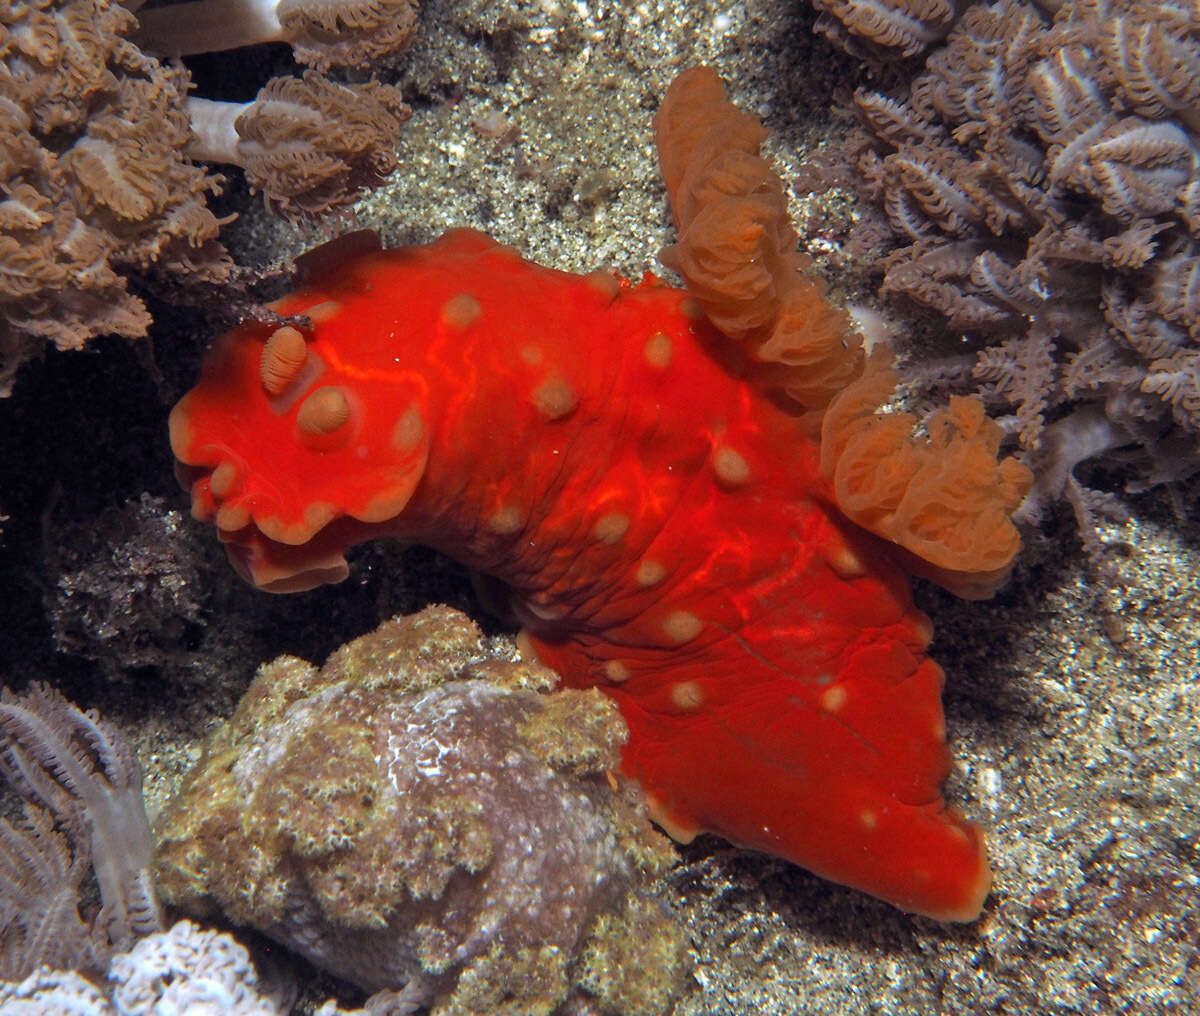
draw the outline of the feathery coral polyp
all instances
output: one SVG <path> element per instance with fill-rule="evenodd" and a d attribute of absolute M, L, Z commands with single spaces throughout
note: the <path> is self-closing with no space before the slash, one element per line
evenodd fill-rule
<path fill-rule="evenodd" d="M 951 921 L 976 917 L 990 881 L 982 835 L 943 803 L 939 789 L 949 765 L 940 700 L 943 671 L 925 656 L 932 625 L 913 604 L 907 570 L 918 569 L 960 592 L 985 596 L 1004 580 L 1018 545 L 1008 516 L 1029 485 L 1028 471 L 996 460 L 997 432 L 968 399 L 932 424 L 929 440 L 913 442 L 909 418 L 874 416 L 891 376 L 877 361 L 866 374 L 860 344 L 796 258 L 778 181 L 758 154 L 761 128 L 731 107 L 713 71 L 687 71 L 670 89 L 659 119 L 660 150 L 681 234 L 676 257 L 695 296 L 649 277 L 636 287 L 603 272 L 581 277 L 537 266 L 479 233 L 459 230 L 428 246 L 382 251 L 351 242 L 306 257 L 301 288 L 271 306 L 288 324 L 251 322 L 221 338 L 198 384 L 171 414 L 171 438 L 199 518 L 214 521 L 237 569 L 261 588 L 290 592 L 346 577 L 345 548 L 384 534 L 437 547 L 488 577 L 524 627 L 523 644 L 573 687 L 598 686 L 618 703 L 631 732 L 621 765 L 643 783 L 660 824 L 682 839 L 709 829 L 910 909 Z"/>
<path fill-rule="evenodd" d="M 1016 433 L 1039 479 L 1024 513 L 1032 518 L 1046 501 L 1065 496 L 1075 510 L 1085 547 L 1095 557 L 1101 548 L 1097 518 L 1121 514 L 1111 493 L 1089 489 L 1071 471 L 1083 460 L 1122 448 L 1118 464 L 1128 471 L 1130 491 L 1174 481 L 1187 483 L 1200 473 L 1200 387 L 1195 366 L 1200 338 L 1200 301 L 1194 296 L 1200 248 L 1200 10 L 1183 0 L 1039 3 L 1001 0 L 971 5 L 913 82 L 906 99 L 859 91 L 854 102 L 870 136 L 851 145 L 867 196 L 879 201 L 902 247 L 886 255 L 883 290 L 931 307 L 981 348 L 973 371 L 987 404 L 1012 410 L 1005 428 Z"/>

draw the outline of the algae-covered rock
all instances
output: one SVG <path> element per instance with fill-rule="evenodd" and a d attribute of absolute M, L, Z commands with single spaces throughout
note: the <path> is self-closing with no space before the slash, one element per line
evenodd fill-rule
<path fill-rule="evenodd" d="M 160 824 L 159 887 L 168 901 L 193 914 L 222 913 L 304 954 L 311 962 L 372 992 L 396 992 L 395 1005 L 429 1004 L 438 1016 L 575 1012 L 636 1016 L 670 1012 L 686 975 L 681 933 L 645 887 L 673 858 L 644 816 L 637 791 L 613 776 L 626 732 L 617 710 L 595 690 L 550 692 L 555 676 L 544 668 L 487 653 L 476 625 L 449 607 L 393 620 L 335 652 L 323 668 L 286 656 L 262 667 L 229 724 L 218 731 Z"/>

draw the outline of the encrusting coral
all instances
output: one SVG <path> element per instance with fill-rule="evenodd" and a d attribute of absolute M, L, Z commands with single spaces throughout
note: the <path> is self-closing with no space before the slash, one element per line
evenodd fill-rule
<path fill-rule="evenodd" d="M 234 567 L 262 589 L 291 593 L 348 576 L 347 548 L 380 535 L 430 545 L 485 576 L 494 601 L 524 626 L 523 647 L 574 687 L 598 687 L 617 702 L 631 733 L 620 766 L 643 783 L 656 821 L 680 839 L 708 829 L 916 911 L 950 921 L 977 917 L 990 880 L 981 833 L 943 802 L 939 789 L 949 765 L 940 701 L 942 670 L 926 656 L 932 624 L 913 604 L 908 572 L 919 570 L 963 595 L 988 596 L 1006 579 L 1019 543 L 1009 517 L 1031 482 L 1025 467 L 997 460 L 999 433 L 974 400 L 962 400 L 915 436 L 911 417 L 877 411 L 892 378 L 882 350 L 870 360 L 794 254 L 779 182 L 757 151 L 762 129 L 732 107 L 714 71 L 699 67 L 679 75 L 659 112 L 659 146 L 681 236 L 668 258 L 686 275 L 690 293 L 648 277 L 637 287 L 604 271 L 582 277 L 535 265 L 480 233 L 459 229 L 426 246 L 382 250 L 372 234 L 351 234 L 300 259 L 301 286 L 216 342 L 199 381 L 170 414 L 170 438 L 197 518 L 213 521 Z"/>
<path fill-rule="evenodd" d="M 238 923 L 250 925 L 398 1008 L 430 1004 L 436 1016 L 580 1011 L 628 1016 L 669 1012 L 685 975 L 682 937 L 646 886 L 673 858 L 665 842 L 650 827 L 632 787 L 612 779 L 626 731 L 615 708 L 595 691 L 541 694 L 555 682 L 550 671 L 488 652 L 476 625 L 448 607 L 431 607 L 417 615 L 393 620 L 335 652 L 321 669 L 287 656 L 262 667 L 228 726 L 218 731 L 161 823 L 157 869 L 165 898 L 193 914 L 219 910 Z"/>
<path fill-rule="evenodd" d="M 234 268 L 217 237 L 222 224 L 205 206 L 222 181 L 194 163 L 203 159 L 239 165 L 272 207 L 288 215 L 314 214 L 352 199 L 358 189 L 378 182 L 395 167 L 395 136 L 410 112 L 395 90 L 382 84 L 337 84 L 310 70 L 302 79 L 275 79 L 249 104 L 237 107 L 188 97 L 189 77 L 183 67 L 165 65 L 132 41 L 138 22 L 129 7 L 111 0 L 38 0 L 0 6 L 0 397 L 9 393 L 17 368 L 46 342 L 74 350 L 98 335 L 143 336 L 152 319 L 130 282 L 227 284 Z M 291 4 L 292 14 L 310 25 L 301 36 L 325 36 L 326 60 L 358 65 L 364 54 L 379 52 L 347 27 L 347 17 L 320 4 Z M 385 52 L 394 57 L 412 36 L 416 7 L 404 3 L 393 11 Z M 164 45 L 172 39 L 167 18 L 154 38 Z"/>
<path fill-rule="evenodd" d="M 1133 468 L 1130 490 L 1188 478 L 1200 471 L 1200 120 L 1195 113 L 1200 66 L 1200 22 L 1195 4 L 1076 0 L 1058 5 L 1052 20 L 1023 0 L 971 5 L 902 99 L 860 91 L 855 103 L 869 136 L 858 144 L 857 167 L 903 246 L 885 259 L 884 288 L 942 312 L 949 324 L 983 345 L 973 368 L 985 400 L 1015 412 L 1006 425 L 1016 432 L 1039 477 L 1028 514 L 1050 499 L 1065 496 L 1075 508 L 1085 542 L 1095 551 L 1094 514 L 1119 508 L 1111 497 L 1086 488 L 1071 472 L 1077 463 L 1102 454 Z M 1139 449 L 1137 456 L 1116 452 L 1127 445 Z"/>

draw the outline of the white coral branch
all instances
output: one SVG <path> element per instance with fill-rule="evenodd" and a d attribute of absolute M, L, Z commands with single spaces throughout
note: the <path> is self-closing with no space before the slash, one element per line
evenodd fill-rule
<path fill-rule="evenodd" d="M 417 6 L 414 0 L 194 0 L 184 3 L 150 7 L 139 11 L 140 29 L 135 38 L 142 49 L 167 57 L 219 51 L 269 42 L 290 42 L 298 60 L 324 71 L 333 66 L 369 67 L 393 59 L 408 47 L 417 29 Z"/>
<path fill-rule="evenodd" d="M 300 78 L 272 78 L 252 102 L 241 104 L 194 98 L 186 100 L 193 134 L 187 152 L 193 159 L 241 165 L 252 189 L 263 193 L 269 205 L 286 215 L 314 214 L 352 201 L 361 187 L 375 184 L 395 168 L 397 136 L 411 112 L 396 89 L 380 84 L 342 85 L 309 70 Z"/>

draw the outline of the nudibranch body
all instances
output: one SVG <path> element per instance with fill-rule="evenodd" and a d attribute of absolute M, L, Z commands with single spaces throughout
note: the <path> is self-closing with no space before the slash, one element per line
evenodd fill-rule
<path fill-rule="evenodd" d="M 894 428 L 856 405 L 876 387 L 853 342 L 845 342 L 853 382 L 829 406 L 808 410 L 767 386 L 708 304 L 650 277 L 634 286 L 603 272 L 581 277 L 533 265 L 479 233 L 462 230 L 424 247 L 322 252 L 303 267 L 303 287 L 271 306 L 285 323 L 248 322 L 219 340 L 197 385 L 172 412 L 170 435 L 198 517 L 214 522 L 238 571 L 265 590 L 294 591 L 345 577 L 345 548 L 380 534 L 433 546 L 487 577 L 523 627 L 524 645 L 573 687 L 598 686 L 617 702 L 631 732 L 621 767 L 644 784 L 656 820 L 680 839 L 708 829 L 909 909 L 950 921 L 973 918 L 990 882 L 982 834 L 943 803 L 939 789 L 949 765 L 940 699 L 943 671 L 925 655 L 933 628 L 912 602 L 908 572 L 915 567 L 961 590 L 979 592 L 944 558 L 920 569 L 914 547 L 957 539 L 929 519 L 948 483 L 965 482 L 960 445 L 987 459 L 985 484 L 996 486 L 995 436 L 966 408 L 931 426 L 929 448 L 896 447 Z M 942 453 L 955 474 L 912 511 L 914 539 L 890 541 L 913 475 Z M 1015 544 L 975 569 L 988 589 L 1006 572 Z M 986 511 L 1006 515 L 1024 478 L 1001 469 L 1005 494 Z M 805 291 L 812 327 L 831 327 L 818 291 Z M 885 489 L 872 500 L 863 493 L 867 474 Z"/>

